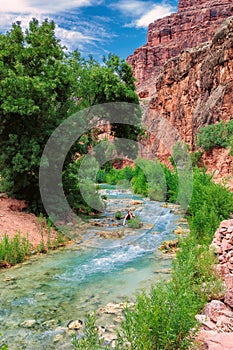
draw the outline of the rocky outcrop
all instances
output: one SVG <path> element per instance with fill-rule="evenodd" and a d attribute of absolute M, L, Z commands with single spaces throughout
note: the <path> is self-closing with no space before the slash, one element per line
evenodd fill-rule
<path fill-rule="evenodd" d="M 180 54 L 182 50 L 196 46 L 207 41 L 211 40 L 217 29 L 226 18 L 233 15 L 233 7 L 232 0 L 222 0 L 221 2 L 217 0 L 179 0 L 178 12 L 171 15 L 155 21 L 149 25 L 146 44 L 134 51 L 134 54 L 128 57 L 127 61 L 133 68 L 134 75 L 137 80 L 137 89 L 141 98 L 147 97 L 155 92 L 155 79 L 158 75 L 161 68 L 167 60 Z"/>
<path fill-rule="evenodd" d="M 148 132 L 147 138 L 141 143 L 141 156 L 153 159 L 156 155 L 162 161 L 170 157 L 174 143 L 182 140 L 188 144 L 193 151 L 195 147 L 195 138 L 199 128 L 209 124 L 215 123 L 221 120 L 227 121 L 233 118 L 233 106 L 232 102 L 233 90 L 233 17 L 229 17 L 216 33 L 213 39 L 209 42 L 197 47 L 183 51 L 181 54 L 167 61 L 156 81 L 156 94 L 148 103 L 144 119 Z"/>
<path fill-rule="evenodd" d="M 202 315 L 197 315 L 196 317 L 202 325 L 201 330 L 198 336 L 198 340 L 204 345 L 204 349 L 215 350 L 223 350 L 232 349 L 233 339 L 233 219 L 222 221 L 219 228 L 216 232 L 211 247 L 217 254 L 219 263 L 216 269 L 222 275 L 225 286 L 225 294 L 222 300 L 213 300 L 206 305 L 203 311 Z"/>

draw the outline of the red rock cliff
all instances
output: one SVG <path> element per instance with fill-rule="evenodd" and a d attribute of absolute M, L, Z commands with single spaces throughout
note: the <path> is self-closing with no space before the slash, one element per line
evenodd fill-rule
<path fill-rule="evenodd" d="M 134 54 L 128 57 L 128 62 L 132 65 L 135 76 L 138 82 L 137 87 L 140 97 L 145 97 L 153 93 L 155 88 L 154 79 L 159 73 L 161 68 L 167 60 L 179 54 L 182 50 L 196 46 L 207 41 L 211 40 L 218 27 L 228 17 L 233 15 L 233 5 L 232 0 L 179 0 L 178 12 L 164 18 L 157 20 L 149 25 L 146 45 L 135 50 Z"/>
<path fill-rule="evenodd" d="M 195 146 L 195 137 L 200 127 L 217 122 L 221 120 L 227 121 L 233 118 L 233 17 L 230 17 L 216 33 L 212 41 L 206 43 L 194 48 L 185 50 L 179 55 L 167 61 L 156 80 L 156 93 L 152 99 L 148 101 L 147 112 L 144 118 L 145 123 L 149 132 L 148 139 L 142 144 L 141 155 L 145 157 L 153 158 L 158 155 L 161 160 L 167 159 L 171 154 L 172 147 L 176 141 L 182 140 L 189 144 L 192 150 Z"/>

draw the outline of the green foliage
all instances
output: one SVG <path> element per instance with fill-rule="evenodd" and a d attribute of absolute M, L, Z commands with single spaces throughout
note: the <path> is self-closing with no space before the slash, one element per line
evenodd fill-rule
<path fill-rule="evenodd" d="M 189 208 L 188 209 L 188 218 L 192 232 L 195 234 L 196 238 L 201 241 L 206 240 L 209 244 L 213 237 L 216 228 L 222 220 L 229 218 L 230 214 L 233 210 L 233 194 L 220 184 L 214 184 L 210 175 L 207 174 L 205 170 L 201 170 L 195 167 L 194 172 L 193 192 Z"/>
<path fill-rule="evenodd" d="M 136 166 L 135 171 L 135 176 L 133 177 L 131 182 L 133 190 L 135 194 L 142 194 L 143 196 L 147 196 L 148 194 L 148 185 L 146 179 L 146 177 L 144 173 L 140 167 Z"/>
<path fill-rule="evenodd" d="M 33 19 L 24 33 L 19 22 L 13 24 L 12 29 L 5 34 L 0 34 L 0 130 L 0 160 L 1 188 L 9 194 L 17 198 L 26 200 L 32 210 L 38 213 L 43 211 L 40 197 L 38 176 L 41 156 L 45 145 L 52 132 L 65 120 L 72 114 L 86 107 L 101 103 L 118 101 L 138 103 L 138 98 L 135 91 L 132 69 L 125 61 L 114 55 L 109 55 L 101 64 L 91 57 L 87 60 L 83 59 L 77 51 L 67 54 L 55 35 L 55 24 L 46 20 L 40 25 L 37 19 Z M 98 131 L 92 130 L 78 140 L 71 148 L 64 165 L 64 173 L 67 177 L 65 190 L 72 204 L 76 206 L 85 204 L 77 188 L 75 189 L 72 163 L 76 161 L 78 153 L 81 156 L 87 153 L 90 146 L 97 142 Z M 127 125 L 125 127 L 114 125 L 111 132 L 116 136 L 136 140 L 140 129 Z M 79 117 L 79 123 L 83 126 L 88 125 L 88 115 Z M 141 116 L 136 112 L 132 116 L 135 124 L 140 122 Z M 57 206 L 63 210 L 60 202 Z"/>
<path fill-rule="evenodd" d="M 122 218 L 122 212 L 118 211 L 117 213 L 116 211 L 115 217 L 117 220 L 121 220 Z"/>
<path fill-rule="evenodd" d="M 176 170 L 170 170 L 166 165 L 162 165 L 166 181 L 167 191 L 167 195 L 166 200 L 171 203 L 175 203 L 177 199 L 178 191 L 178 175 Z"/>
<path fill-rule="evenodd" d="M 193 166 L 198 166 L 198 167 L 202 165 L 202 158 L 203 152 L 201 151 L 195 151 L 197 152 L 193 152 L 191 155 L 191 158 Z"/>
<path fill-rule="evenodd" d="M 171 161 L 174 166 L 177 173 L 178 187 L 176 202 L 181 205 L 185 210 L 189 203 L 192 193 L 193 187 L 192 189 L 193 180 L 192 163 L 191 158 L 189 152 L 189 146 L 182 142 L 178 142 L 174 145 Z"/>
<path fill-rule="evenodd" d="M 87 158 L 82 158 L 69 164 L 63 173 L 63 186 L 69 203 L 72 209 L 76 212 L 78 212 L 80 208 L 80 203 L 85 203 L 85 206 L 82 206 L 85 212 L 89 213 L 94 208 L 99 208 L 100 211 L 102 207 L 101 200 L 97 192 L 95 181 L 95 177 L 98 168 L 98 164 L 94 158 L 86 157 Z"/>
<path fill-rule="evenodd" d="M 233 210 L 233 194 L 221 185 L 214 184 L 210 175 L 203 169 L 194 168 L 193 195 L 187 212 L 191 230 L 189 236 L 179 239 L 177 253 L 174 261 L 170 280 L 152 287 L 151 292 L 147 294 L 143 292 L 137 296 L 136 306 L 125 309 L 125 318 L 118 332 L 118 338 L 116 344 L 116 350 L 154 350 L 164 349 L 168 350 L 181 349 L 186 350 L 194 339 L 198 326 L 195 316 L 203 307 L 208 300 L 221 297 L 223 286 L 213 267 L 216 262 L 216 255 L 208 248 L 220 221 L 227 218 Z M 174 200 L 177 192 L 178 183 L 177 172 L 171 171 L 167 167 L 163 167 L 167 184 L 169 198 Z M 132 182 L 136 181 L 143 173 L 142 169 L 136 166 Z M 146 175 L 140 185 L 144 186 L 146 182 Z M 146 173 L 153 174 L 152 170 Z"/>
<path fill-rule="evenodd" d="M 1 51 L 0 60 L 1 69 L 0 98 L 0 117 L 1 121 L 0 134 L 0 171 L 4 180 L 4 188 L 10 195 L 14 195 L 18 198 L 23 198 L 36 208 L 39 200 L 38 172 L 41 153 L 50 133 L 66 116 L 71 103 L 70 99 L 72 88 L 72 74 L 69 66 L 64 64 L 65 60 L 65 55 L 61 46 L 55 36 L 55 24 L 46 20 L 40 25 L 34 18 L 30 23 L 27 32 L 23 33 L 19 22 L 13 25 L 12 29 L 4 35 L 0 35 L 0 47 Z"/>
<path fill-rule="evenodd" d="M 137 216 L 134 218 L 130 219 L 127 221 L 127 225 L 129 228 L 138 229 L 142 227 L 142 224 L 139 217 Z"/>
<path fill-rule="evenodd" d="M 147 186 L 148 194 L 149 198 L 153 200 L 161 201 L 165 200 L 166 196 L 166 181 L 162 167 L 158 160 L 156 159 L 152 161 L 145 159 L 140 158 L 136 160 L 136 164 L 143 172 L 147 182 Z M 144 177 L 140 176 L 140 180 Z"/>
<path fill-rule="evenodd" d="M 73 334 L 72 344 L 75 350 L 97 350 L 104 349 L 106 350 L 111 348 L 103 346 L 104 341 L 99 338 L 98 331 L 96 325 L 95 326 L 96 319 L 95 315 L 91 314 L 88 314 L 86 318 L 84 325 L 84 329 L 85 337 L 79 337 L 78 338 L 76 334 Z"/>
<path fill-rule="evenodd" d="M 106 183 L 107 179 L 107 173 L 105 169 L 100 169 L 97 174 L 96 179 L 97 182 L 100 183 Z"/>
<path fill-rule="evenodd" d="M 216 259 L 209 250 L 208 246 L 198 245 L 195 237 L 188 237 L 179 243 L 180 249 L 177 254 L 177 258 L 174 263 L 171 279 L 168 283 L 161 283 L 151 288 L 150 294 L 142 293 L 137 296 L 137 301 L 135 307 L 126 310 L 125 315 L 125 320 L 120 329 L 118 338 L 117 349 L 132 349 L 143 350 L 164 349 L 168 350 L 181 349 L 186 350 L 194 338 L 198 327 L 195 316 L 213 294 L 210 292 L 214 289 L 216 293 L 215 298 L 218 294 L 220 285 L 213 272 L 212 266 Z"/>
<path fill-rule="evenodd" d="M 177 190 L 178 186 L 177 181 L 177 176 L 176 172 L 171 172 L 165 165 L 161 165 L 157 159 L 153 161 L 146 159 L 142 159 L 138 158 L 135 163 L 136 164 L 135 168 L 134 175 L 131 182 L 134 192 L 134 193 L 141 194 L 145 196 L 149 196 L 151 200 L 163 201 L 167 199 L 175 201 L 177 194 Z"/>
<path fill-rule="evenodd" d="M 129 183 L 133 177 L 135 172 L 133 168 L 129 166 L 127 166 L 124 168 L 119 170 L 112 167 L 106 176 L 106 182 L 110 184 L 115 185 L 125 180 L 126 181 Z"/>
<path fill-rule="evenodd" d="M 0 343 L 0 350 L 8 350 L 9 348 L 7 344 L 3 344 L 2 346 Z M 2 335 L 0 332 L 0 339 L 2 336 Z M 1 339 L 0 340 L 1 342 Z"/>
<path fill-rule="evenodd" d="M 222 121 L 218 123 L 211 125 L 209 125 L 201 129 L 197 135 L 197 146 L 201 147 L 204 151 L 206 151 L 212 149 L 216 147 L 226 148 L 232 144 L 233 126 L 233 120 L 230 121 L 226 123 Z"/>
<path fill-rule="evenodd" d="M 0 242 L 0 267 L 2 267 L 10 265 L 14 265 L 18 263 L 23 262 L 25 258 L 29 253 L 30 245 L 28 239 L 25 237 L 21 237 L 20 234 L 16 234 L 11 240 L 7 234 L 5 234 Z"/>

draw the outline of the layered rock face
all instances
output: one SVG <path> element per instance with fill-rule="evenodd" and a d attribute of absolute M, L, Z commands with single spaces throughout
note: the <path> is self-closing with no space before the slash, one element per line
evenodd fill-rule
<path fill-rule="evenodd" d="M 180 0 L 177 13 L 171 15 L 155 21 L 149 25 L 146 45 L 135 50 L 134 54 L 128 57 L 127 61 L 133 67 L 134 75 L 137 80 L 137 87 L 140 97 L 146 97 L 154 92 L 155 88 L 154 80 L 160 71 L 160 69 L 168 59 L 178 55 L 184 49 L 193 47 L 210 40 L 220 25 L 225 19 L 233 14 L 233 7 L 232 0 Z"/>
<path fill-rule="evenodd" d="M 231 16 L 216 33 L 212 40 L 195 48 L 185 50 L 179 55 L 167 61 L 156 80 L 156 93 L 150 101 L 147 101 L 146 111 L 144 122 L 147 127 L 148 133 L 148 138 L 142 143 L 140 156 L 150 158 L 157 156 L 163 161 L 168 158 L 171 154 L 174 143 L 182 140 L 188 144 L 192 150 L 195 148 L 195 138 L 199 128 L 209 124 L 215 123 L 221 120 L 227 121 L 233 118 L 233 104 L 232 102 L 233 90 L 233 19 Z"/>

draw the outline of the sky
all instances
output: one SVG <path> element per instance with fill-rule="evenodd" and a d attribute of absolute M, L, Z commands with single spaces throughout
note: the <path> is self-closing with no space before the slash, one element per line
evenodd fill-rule
<path fill-rule="evenodd" d="M 77 48 L 85 58 L 91 53 L 98 60 L 110 53 L 118 54 L 122 58 L 126 58 L 138 47 L 145 44 L 148 25 L 157 19 L 168 15 L 177 11 L 177 0 L 115 0 L 111 1 L 101 0 L 0 0 L 0 32 L 4 33 L 11 28 L 12 23 L 20 20 L 23 29 L 27 28 L 29 22 L 33 17 L 37 18 L 40 22 L 47 18 L 54 21 L 56 25 L 56 37 L 61 40 L 62 45 L 66 45 L 68 52 Z"/>

